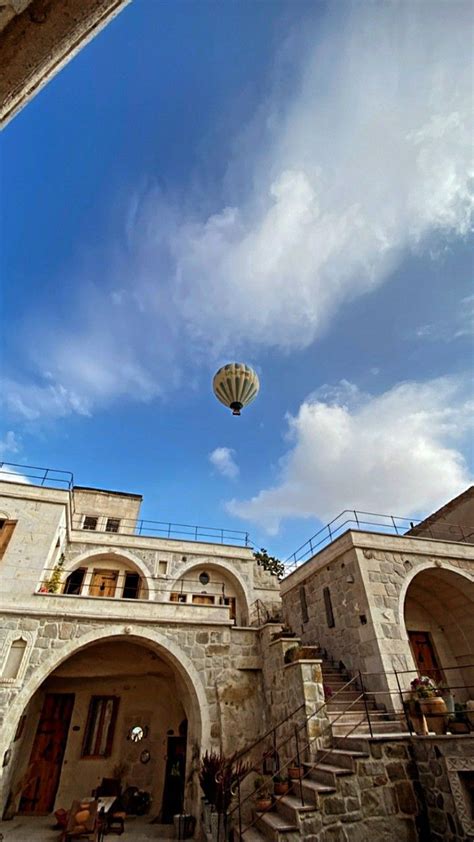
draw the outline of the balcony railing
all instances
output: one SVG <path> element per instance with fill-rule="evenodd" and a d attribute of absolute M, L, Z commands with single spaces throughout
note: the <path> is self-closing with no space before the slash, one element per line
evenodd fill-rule
<path fill-rule="evenodd" d="M 422 526 L 423 521 L 411 518 L 352 510 L 345 510 L 334 519 L 318 531 L 285 560 L 286 573 L 290 573 L 301 563 L 309 559 L 331 543 L 344 532 L 350 530 L 375 532 L 392 535 L 410 537 L 422 537 L 464 543 L 474 543 L 474 526 L 465 524 L 456 524 L 444 521 Z M 416 525 L 421 527 L 419 532 Z"/>
<path fill-rule="evenodd" d="M 73 486 L 73 474 L 70 472 L 56 469 L 40 467 L 2 461 L 0 464 L 0 481 L 17 482 L 23 484 L 67 490 L 71 490 Z"/>
<path fill-rule="evenodd" d="M 252 548 L 253 544 L 248 532 L 214 527 L 139 519 L 120 519 L 118 528 L 113 530 L 107 529 L 106 518 L 98 519 L 97 526 L 93 529 L 84 527 L 84 514 L 74 513 L 72 519 L 72 528 L 83 532 L 89 535 L 96 533 L 112 535 L 124 535 L 136 537 L 157 537 L 167 539 L 197 542 L 226 544 Z"/>

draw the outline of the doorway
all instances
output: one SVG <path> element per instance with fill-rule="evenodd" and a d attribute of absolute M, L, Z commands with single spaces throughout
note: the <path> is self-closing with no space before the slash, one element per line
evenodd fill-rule
<path fill-rule="evenodd" d="M 178 736 L 168 736 L 166 765 L 162 807 L 162 823 L 171 823 L 175 814 L 181 813 L 183 805 L 186 761 L 186 736 L 182 735 Z"/>
<path fill-rule="evenodd" d="M 89 596 L 110 597 L 114 597 L 115 595 L 118 576 L 118 571 L 103 569 L 104 570 L 94 569 L 89 590 Z"/>
<path fill-rule="evenodd" d="M 52 693 L 46 695 L 36 733 L 26 774 L 26 785 L 22 792 L 19 809 L 19 813 L 26 814 L 46 815 L 52 811 L 56 796 L 75 698 L 75 693 Z"/>
<path fill-rule="evenodd" d="M 409 631 L 408 633 L 411 649 L 418 669 L 421 676 L 427 676 L 437 683 L 442 682 L 442 674 L 435 652 L 430 633 L 425 631 Z"/>

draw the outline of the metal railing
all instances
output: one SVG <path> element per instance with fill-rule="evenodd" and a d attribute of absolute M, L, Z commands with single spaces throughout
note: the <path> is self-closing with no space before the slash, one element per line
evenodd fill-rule
<path fill-rule="evenodd" d="M 474 526 L 465 524 L 452 524 L 446 521 L 423 525 L 423 521 L 399 516 L 353 510 L 345 510 L 315 533 L 286 559 L 285 563 L 286 573 L 290 573 L 302 562 L 310 558 L 332 542 L 344 532 L 349 530 L 358 531 L 368 531 L 407 537 L 428 537 L 440 540 L 448 540 L 461 543 L 474 542 Z"/>
<path fill-rule="evenodd" d="M 289 769 L 293 766 L 300 770 L 298 778 L 294 781 L 302 807 L 306 806 L 303 782 L 327 757 L 333 751 L 332 747 L 319 750 L 317 759 L 305 761 L 304 756 L 309 757 L 311 748 L 328 733 L 332 732 L 333 724 L 352 711 L 355 705 L 364 699 L 365 691 L 361 692 L 345 706 L 344 710 L 340 712 L 331 720 L 326 729 L 314 737 L 305 739 L 301 733 L 312 719 L 322 713 L 337 696 L 351 689 L 356 690 L 358 677 L 350 679 L 329 698 L 319 705 L 314 711 L 298 721 L 292 722 L 289 733 L 283 740 L 278 741 L 276 735 L 277 730 L 296 718 L 305 705 L 299 706 L 249 746 L 234 756 L 233 761 L 243 763 L 246 756 L 250 757 L 256 747 L 271 738 L 271 750 L 266 755 L 273 755 L 276 762 L 276 767 L 272 775 Z M 252 820 L 243 827 L 244 822 L 243 811 L 250 800 L 264 790 L 264 785 L 242 797 L 242 783 L 246 776 L 258 770 L 249 762 L 250 768 L 234 782 L 233 793 L 237 801 L 224 818 L 227 825 L 235 816 L 237 820 L 240 840 L 245 832 L 255 826 L 263 814 L 272 810 L 285 796 L 273 797 L 271 807 L 256 814 Z M 281 763 L 279 757 L 281 750 L 289 746 L 294 740 L 294 751 L 289 751 L 290 759 Z M 362 717 L 349 729 L 348 736 L 360 727 L 366 716 L 365 708 Z"/>
<path fill-rule="evenodd" d="M 273 757 L 275 764 L 271 777 L 295 766 L 299 769 L 299 776 L 292 781 L 292 794 L 297 796 L 301 807 L 305 806 L 304 780 L 316 771 L 333 751 L 332 738 L 330 747 L 318 748 L 316 759 L 312 759 L 310 750 L 317 741 L 321 741 L 326 734 L 333 735 L 333 726 L 339 722 L 350 712 L 358 719 L 345 730 L 344 739 L 353 736 L 366 723 L 368 730 L 366 737 L 374 738 L 374 721 L 402 722 L 405 718 L 407 730 L 402 732 L 410 739 L 416 734 L 419 739 L 429 735 L 414 731 L 403 695 L 411 692 L 410 687 L 403 689 L 400 676 L 421 674 L 415 670 L 393 671 L 386 673 L 358 673 L 347 681 L 311 713 L 301 718 L 305 704 L 299 706 L 244 749 L 233 755 L 232 764 L 243 764 L 247 767 L 242 774 L 235 777 L 231 790 L 234 805 L 221 817 L 226 831 L 233 820 L 237 822 L 239 840 L 247 830 L 255 826 L 265 812 L 273 811 L 286 795 L 277 796 L 272 795 L 272 806 L 255 813 L 253 819 L 244 825 L 244 812 L 251 799 L 266 790 L 266 784 L 243 796 L 242 787 L 246 776 L 261 771 L 252 758 L 258 746 L 267 746 L 267 751 L 262 751 L 262 758 Z M 402 705 L 400 711 L 387 712 L 369 708 L 377 695 L 391 695 L 391 690 L 369 691 L 365 689 L 363 676 L 380 676 L 395 675 L 399 695 Z M 313 738 L 304 737 L 301 733 L 312 719 L 328 709 L 344 693 L 352 691 L 357 694 L 340 710 L 333 714 L 326 729 Z M 468 693 L 474 687 L 470 685 L 445 685 L 446 690 L 453 691 L 459 688 Z M 443 674 L 451 670 L 465 670 L 474 669 L 474 665 L 445 667 L 441 670 Z M 294 746 L 287 753 L 291 757 L 280 763 L 280 752 L 294 742 Z M 429 715 L 445 719 L 459 715 L 458 711 L 452 715 L 446 712 Z M 278 740 L 277 733 L 285 725 L 290 732 L 283 739 Z M 356 710 L 355 706 L 363 702 L 363 710 Z M 471 727 L 474 732 L 474 722 Z"/>
<path fill-rule="evenodd" d="M 90 592 L 90 588 L 98 588 L 94 580 L 94 572 L 108 574 L 110 578 L 110 587 L 113 587 L 114 593 L 101 598 L 116 599 L 129 598 L 151 600 L 157 597 L 162 597 L 166 600 L 178 604 L 192 604 L 192 597 L 214 599 L 216 605 L 223 605 L 222 600 L 235 599 L 235 593 L 228 593 L 228 586 L 224 582 L 211 580 L 205 586 L 196 579 L 181 578 L 177 579 L 155 579 L 151 577 L 145 577 L 133 569 L 115 571 L 111 568 L 101 569 L 96 571 L 91 567 L 77 567 L 73 571 L 63 570 L 54 595 L 60 596 L 76 596 L 81 597 L 99 595 Z M 45 592 L 53 574 L 57 571 L 57 567 L 47 567 L 42 570 L 42 579 L 38 586 L 38 592 Z M 123 590 L 131 590 L 133 586 L 127 584 L 127 578 L 131 575 L 137 577 L 137 597 L 127 597 L 123 595 Z M 82 580 L 71 578 L 82 569 L 84 572 Z M 22 568 L 24 574 L 28 570 L 34 572 L 36 568 Z M 107 590 L 108 585 L 104 584 L 103 591 Z M 184 597 L 181 601 L 177 597 Z"/>
<path fill-rule="evenodd" d="M 259 627 L 268 623 L 281 623 L 283 619 L 281 611 L 274 607 L 270 609 L 265 605 L 261 599 L 257 599 L 250 605 L 249 612 L 249 625 Z"/>
<path fill-rule="evenodd" d="M 2 461 L 0 464 L 0 481 L 17 482 L 23 484 L 39 485 L 40 487 L 59 488 L 70 491 L 73 486 L 73 475 L 71 472 L 55 469 Z"/>
<path fill-rule="evenodd" d="M 249 548 L 254 546 L 247 531 L 206 526 L 156 521 L 152 520 L 115 518 L 104 516 L 98 516 L 95 528 L 84 527 L 84 519 L 88 514 L 75 512 L 72 518 L 72 529 L 87 534 L 104 534 L 112 536 L 155 537 L 193 542 L 216 543 Z M 118 529 L 107 529 L 107 520 L 118 520 Z"/>

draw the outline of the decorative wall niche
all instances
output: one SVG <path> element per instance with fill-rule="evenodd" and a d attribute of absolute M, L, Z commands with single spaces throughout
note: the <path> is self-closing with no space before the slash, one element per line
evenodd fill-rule
<path fill-rule="evenodd" d="M 34 645 L 36 635 L 30 631 L 10 630 L 5 638 L 0 656 L 0 685 L 20 685 L 23 680 L 28 664 L 31 652 Z"/>

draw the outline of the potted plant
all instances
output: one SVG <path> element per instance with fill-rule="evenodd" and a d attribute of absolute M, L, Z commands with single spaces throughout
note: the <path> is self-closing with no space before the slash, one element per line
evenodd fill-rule
<path fill-rule="evenodd" d="M 258 776 L 254 782 L 255 794 L 256 798 L 255 803 L 255 808 L 257 812 L 266 812 L 271 810 L 273 803 L 271 793 L 271 779 L 266 776 Z"/>
<path fill-rule="evenodd" d="M 274 794 L 279 796 L 287 794 L 289 790 L 290 785 L 287 777 L 285 777 L 280 774 L 273 775 Z"/>
<path fill-rule="evenodd" d="M 211 812 L 216 809 L 217 791 L 217 776 L 221 767 L 221 758 L 217 753 L 206 751 L 200 762 L 199 777 L 200 784 L 204 795 L 203 804 L 203 821 L 206 832 L 211 832 Z"/>
<path fill-rule="evenodd" d="M 418 701 L 422 712 L 426 719 L 427 725 L 429 730 L 437 734 L 444 734 L 446 730 L 447 718 L 447 709 L 445 701 L 439 693 L 436 683 L 429 677 L 424 676 L 414 679 L 411 683 L 411 688 L 412 698 Z"/>
<path fill-rule="evenodd" d="M 299 780 L 303 777 L 303 768 L 296 763 L 294 763 L 288 767 L 288 774 L 290 781 Z"/>

